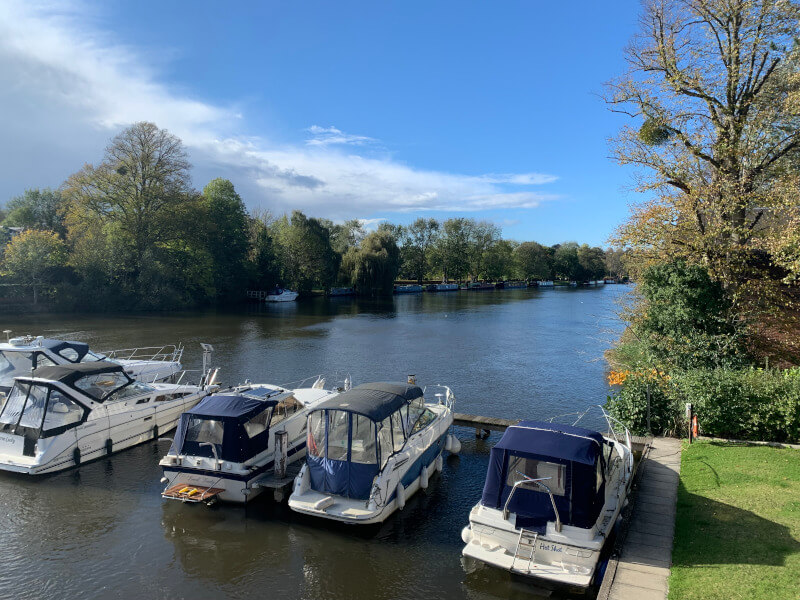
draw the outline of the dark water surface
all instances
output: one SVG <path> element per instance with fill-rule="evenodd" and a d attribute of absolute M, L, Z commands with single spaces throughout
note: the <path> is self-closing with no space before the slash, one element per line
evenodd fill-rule
<path fill-rule="evenodd" d="M 158 461 L 168 447 L 152 442 L 59 474 L 34 479 L 0 473 L 0 598 L 272 598 L 395 599 L 450 598 L 491 599 L 528 597 L 536 590 L 526 581 L 487 567 L 467 576 L 460 563 L 461 531 L 482 490 L 489 449 L 500 435 L 495 433 L 488 441 L 475 440 L 472 430 L 456 430 L 464 446 L 460 456 L 447 458 L 443 473 L 383 525 L 365 529 L 299 516 L 264 493 L 248 506 L 195 506 L 161 500 Z M 619 334 L 618 303 L 630 289 L 623 285 L 584 289 L 518 290 L 397 296 L 391 301 L 357 301 L 349 298 L 319 299 L 287 305 L 255 306 L 236 313 L 187 313 L 103 316 L 15 316 L 2 318 L 2 330 L 85 341 L 97 350 L 184 342 L 186 368 L 200 368 L 199 341 L 212 343 L 224 385 L 249 380 L 283 384 L 323 373 L 331 386 L 350 374 L 354 384 L 383 380 L 402 380 L 412 372 L 420 385 L 442 383 L 455 390 L 457 411 L 509 418 L 548 418 L 604 402 L 608 390 L 602 353 Z"/>

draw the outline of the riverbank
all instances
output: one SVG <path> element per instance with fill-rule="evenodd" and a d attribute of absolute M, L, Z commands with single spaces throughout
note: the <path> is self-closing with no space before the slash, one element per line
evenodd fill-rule
<path fill-rule="evenodd" d="M 796 600 L 800 581 L 800 450 L 795 449 L 705 441 L 683 446 L 671 575 L 669 581 L 669 599 L 674 600 L 721 600 L 762 598 Z"/>

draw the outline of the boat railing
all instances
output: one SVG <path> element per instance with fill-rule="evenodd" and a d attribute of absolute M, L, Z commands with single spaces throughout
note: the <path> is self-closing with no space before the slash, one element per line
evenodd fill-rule
<path fill-rule="evenodd" d="M 632 438 L 629 429 L 621 422 L 606 411 L 603 406 L 599 407 L 608 424 L 610 434 L 614 437 L 616 441 L 624 445 L 628 448 L 627 461 L 626 465 L 628 474 L 633 473 L 634 462 Z"/>
<path fill-rule="evenodd" d="M 515 472 L 524 478 L 515 482 L 507 498 L 503 508 L 503 518 L 508 521 L 509 511 L 508 507 L 512 498 L 519 487 L 528 484 L 535 485 L 548 493 L 555 514 L 556 524 L 556 531 L 560 532 L 562 528 L 559 511 L 556 506 L 554 496 L 550 488 L 542 482 L 552 479 L 552 477 L 540 478 L 537 479 L 531 478 L 524 474 L 517 471 Z"/>
<path fill-rule="evenodd" d="M 170 344 L 170 345 L 147 347 L 141 347 L 111 350 L 103 353 L 108 359 L 117 360 L 150 361 L 173 362 L 180 362 L 184 349 L 183 344 Z"/>
<path fill-rule="evenodd" d="M 446 406 L 451 411 L 453 410 L 455 401 L 455 396 L 450 387 L 439 384 L 427 385 L 423 390 L 423 394 L 427 393 L 430 388 L 434 392 L 434 396 L 437 400 L 438 404 Z"/>

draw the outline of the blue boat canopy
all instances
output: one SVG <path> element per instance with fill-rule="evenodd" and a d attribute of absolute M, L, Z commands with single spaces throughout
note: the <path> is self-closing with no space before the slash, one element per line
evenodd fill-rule
<path fill-rule="evenodd" d="M 535 421 L 522 421 L 508 429 L 491 451 L 487 475 L 481 501 L 484 506 L 502 510 L 515 483 L 526 478 L 547 478 L 542 483 L 551 488 L 562 524 L 585 528 L 594 526 L 604 503 L 605 487 L 604 449 L 610 443 L 598 432 L 580 427 Z M 516 513 L 516 526 L 543 532 L 547 522 L 555 519 L 549 496 L 544 490 L 533 485 L 525 485 L 517 488 L 508 506 L 510 512 Z"/>
<path fill-rule="evenodd" d="M 216 455 L 219 459 L 234 462 L 243 462 L 267 449 L 269 437 L 269 424 L 273 407 L 277 405 L 279 401 L 271 399 L 261 400 L 240 395 L 220 395 L 209 395 L 195 406 L 181 415 L 169 453 L 210 457 L 215 456 L 211 444 L 216 450 Z"/>
<path fill-rule="evenodd" d="M 401 383 L 376 382 L 363 384 L 355 387 L 319 404 L 314 410 L 340 410 L 365 416 L 375 422 L 380 422 L 406 404 L 423 396 L 423 392 L 418 386 Z"/>

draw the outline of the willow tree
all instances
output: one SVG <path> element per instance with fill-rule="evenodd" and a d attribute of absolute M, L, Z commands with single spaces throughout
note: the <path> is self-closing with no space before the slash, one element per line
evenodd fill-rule
<path fill-rule="evenodd" d="M 388 295 L 392 293 L 393 284 L 400 268 L 400 251 L 393 237 L 387 231 L 377 231 L 366 236 L 358 247 L 350 247 L 343 257 L 342 264 L 342 270 L 350 275 L 350 280 L 360 295 Z"/>
<path fill-rule="evenodd" d="M 798 80 L 798 3 L 790 0 L 644 0 L 640 31 L 625 51 L 628 72 L 608 84 L 607 98 L 615 110 L 631 115 L 634 124 L 624 128 L 616 140 L 615 153 L 618 162 L 640 167 L 639 189 L 648 193 L 647 199 L 634 207 L 630 219 L 619 229 L 616 242 L 635 251 L 641 263 L 675 256 L 704 265 L 738 302 L 755 297 L 774 276 L 767 275 L 776 254 L 766 252 L 783 236 L 797 209 L 797 166 L 800 155 L 800 111 L 797 104 Z"/>

